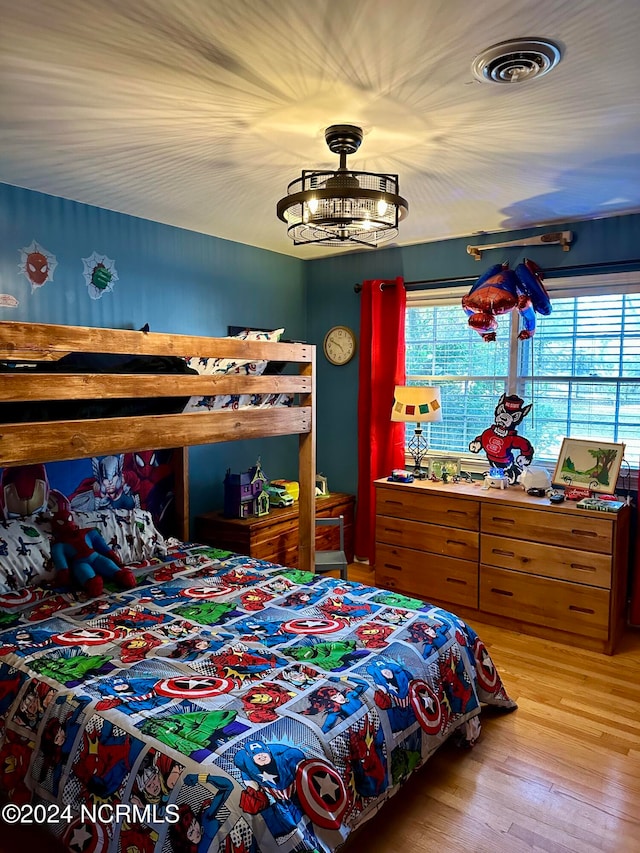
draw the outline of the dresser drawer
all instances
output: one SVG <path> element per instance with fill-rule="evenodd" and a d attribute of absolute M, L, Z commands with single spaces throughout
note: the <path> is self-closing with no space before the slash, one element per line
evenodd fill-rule
<path fill-rule="evenodd" d="M 611 585 L 612 561 L 609 555 L 586 551 L 580 551 L 511 538 L 482 534 L 480 538 L 480 559 L 481 563 L 497 567 L 610 589 Z"/>
<path fill-rule="evenodd" d="M 383 516 L 378 516 L 376 520 L 376 539 L 381 542 L 422 551 L 430 553 L 473 561 L 477 561 L 479 553 L 479 534 L 474 531 L 442 527 L 436 525 L 402 519 Z"/>
<path fill-rule="evenodd" d="M 481 611 L 577 634 L 588 633 L 591 637 L 608 640 L 610 595 L 607 590 L 573 584 L 561 580 L 547 579 L 507 570 L 480 565 L 480 607 Z"/>
<path fill-rule="evenodd" d="M 612 554 L 613 530 L 612 521 L 598 517 L 594 517 L 596 513 L 572 514 L 556 512 L 551 507 L 543 510 L 522 509 L 518 507 L 483 504 L 481 512 L 481 532 L 494 534 L 585 551 L 591 551 L 608 554 Z"/>
<path fill-rule="evenodd" d="M 399 591 L 422 598 L 470 607 L 478 609 L 478 563 L 447 557 L 430 555 L 410 549 L 391 546 L 387 544 L 378 542 L 376 546 L 376 560 L 375 581 L 377 586 Z"/>
<path fill-rule="evenodd" d="M 416 489 L 388 488 L 381 487 L 376 489 L 376 513 L 380 515 L 427 522 L 432 524 L 477 531 L 479 526 L 479 504 L 475 501 L 430 494 Z"/>

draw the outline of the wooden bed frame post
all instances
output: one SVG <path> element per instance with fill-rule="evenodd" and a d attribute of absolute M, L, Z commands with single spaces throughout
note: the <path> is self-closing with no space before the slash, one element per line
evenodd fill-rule
<path fill-rule="evenodd" d="M 189 451 L 187 446 L 174 449 L 175 458 L 174 467 L 176 514 L 176 527 L 175 536 L 183 541 L 190 541 L 190 516 L 189 493 Z"/>
<path fill-rule="evenodd" d="M 302 376 L 310 377 L 311 383 L 311 388 L 308 394 L 301 396 L 301 405 L 310 407 L 311 413 L 311 423 L 309 432 L 300 434 L 299 439 L 299 481 L 300 485 L 299 504 L 299 569 L 313 573 L 315 569 L 315 487 L 316 465 L 316 440 L 315 436 L 316 422 L 315 400 L 316 388 L 316 361 L 314 347 L 311 361 L 300 365 L 299 371 Z"/>

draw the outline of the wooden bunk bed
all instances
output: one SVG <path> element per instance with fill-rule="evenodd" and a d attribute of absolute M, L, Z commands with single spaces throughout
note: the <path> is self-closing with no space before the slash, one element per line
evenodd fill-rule
<path fill-rule="evenodd" d="M 258 376 L 0 372 L 0 404 L 169 397 L 287 392 L 296 395 L 296 405 L 283 408 L 0 423 L 0 468 L 162 448 L 182 448 L 182 535 L 188 541 L 186 449 L 191 445 L 285 434 L 299 434 L 300 528 L 299 570 L 182 542 L 158 564 L 137 567 L 136 587 L 86 601 L 80 593 L 37 587 L 0 597 L 0 763 L 16 771 L 0 775 L 0 799 L 21 805 L 44 804 L 53 820 L 49 827 L 68 851 L 89 849 L 109 853 L 135 849 L 148 853 L 336 851 L 451 735 L 469 747 L 478 738 L 481 704 L 515 709 L 480 637 L 458 617 L 425 602 L 352 582 L 312 574 L 314 563 L 315 420 L 315 347 L 308 345 L 8 322 L 0 322 L 0 362 L 54 362 L 71 352 L 283 360 L 297 366 L 298 374 Z M 91 819 L 92 808 L 136 804 L 143 810 L 116 820 Z M 21 535 L 31 535 L 31 523 L 22 525 Z"/>
<path fill-rule="evenodd" d="M 73 373 L 0 374 L 0 404 L 45 401 L 172 397 L 194 395 L 291 393 L 299 396 L 297 406 L 254 410 L 199 412 L 149 416 L 46 422 L 33 425 L 22 423 L 0 424 L 0 468 L 148 449 L 182 448 L 178 537 L 188 539 L 188 471 L 186 447 L 194 445 L 299 433 L 299 567 L 313 571 L 315 532 L 315 347 L 305 344 L 218 338 L 4 321 L 0 323 L 0 361 L 53 362 L 70 353 L 103 353 L 190 358 L 227 358 L 287 362 L 298 366 L 298 375 L 202 375 Z"/>

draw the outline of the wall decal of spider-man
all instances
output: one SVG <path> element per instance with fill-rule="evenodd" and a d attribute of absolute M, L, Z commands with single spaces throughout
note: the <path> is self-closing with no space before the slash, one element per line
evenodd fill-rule
<path fill-rule="evenodd" d="M 476 454 L 483 449 L 492 467 L 504 471 L 510 484 L 517 482 L 525 467 L 531 463 L 534 453 L 534 448 L 527 439 L 518 434 L 516 427 L 531 410 L 532 404 L 523 407 L 524 400 L 516 395 L 507 396 L 502 393 L 494 412 L 494 424 L 486 429 L 469 443 L 469 450 Z"/>

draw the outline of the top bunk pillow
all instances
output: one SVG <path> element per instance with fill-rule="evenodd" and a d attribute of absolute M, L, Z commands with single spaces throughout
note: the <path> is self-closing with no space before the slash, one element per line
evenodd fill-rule
<path fill-rule="evenodd" d="M 201 375 L 229 374 L 262 375 L 267 367 L 268 361 L 264 360 L 253 361 L 245 359 L 213 358 L 205 358 L 193 357 L 186 360 L 190 368 L 194 369 Z M 284 331 L 284 327 L 271 331 L 247 331 L 229 337 L 236 339 L 256 341 L 279 341 Z"/>

